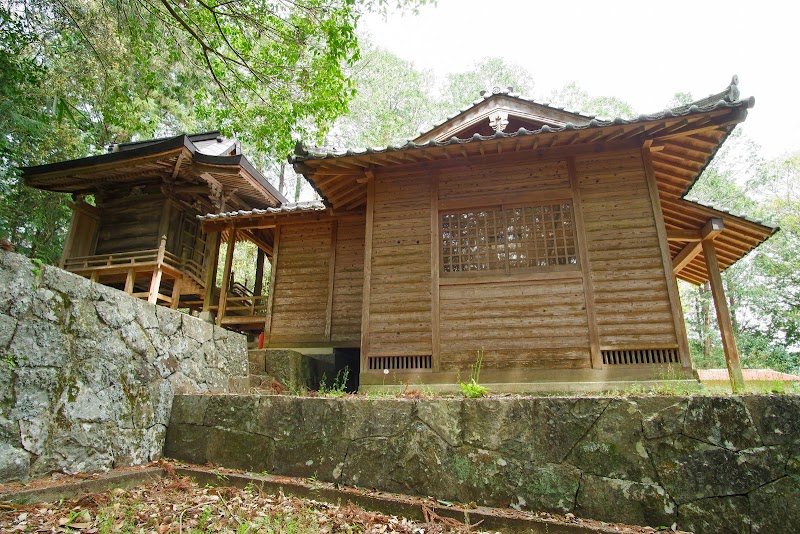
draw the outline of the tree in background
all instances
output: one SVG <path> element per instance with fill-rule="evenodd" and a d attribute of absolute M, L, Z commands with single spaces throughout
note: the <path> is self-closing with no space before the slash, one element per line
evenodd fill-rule
<path fill-rule="evenodd" d="M 504 90 L 511 87 L 515 93 L 527 96 L 534 96 L 534 80 L 532 75 L 523 67 L 498 57 L 487 57 L 474 64 L 471 68 L 466 71 L 448 74 L 443 81 L 439 104 L 444 113 L 452 114 L 469 105 L 480 97 L 480 91 L 498 87 Z"/>

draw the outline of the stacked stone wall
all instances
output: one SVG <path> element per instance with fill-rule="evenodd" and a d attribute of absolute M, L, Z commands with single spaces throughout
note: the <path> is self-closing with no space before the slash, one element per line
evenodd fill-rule
<path fill-rule="evenodd" d="M 256 472 L 296 476 L 463 502 L 574 514 L 607 521 L 678 528 L 697 532 L 778 533 L 800 523 L 800 396 L 659 397 L 571 397 L 456 399 L 409 399 L 325 398 L 176 395 L 164 455 L 198 464 L 209 463 Z"/>
<path fill-rule="evenodd" d="M 70 473 L 95 471 L 144 463 L 161 455 L 174 392 L 246 392 L 248 388 L 246 339 L 241 335 L 217 327 L 180 312 L 156 306 L 59 269 L 36 264 L 17 254 L 0 251 L 0 481 L 21 480 L 55 471 Z"/>

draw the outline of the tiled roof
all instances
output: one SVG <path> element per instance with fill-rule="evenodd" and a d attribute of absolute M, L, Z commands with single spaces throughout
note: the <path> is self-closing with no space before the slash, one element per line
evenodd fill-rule
<path fill-rule="evenodd" d="M 325 210 L 326 206 L 321 202 L 317 201 L 306 201 L 308 202 L 291 203 L 287 203 L 275 208 L 258 209 L 233 211 L 216 214 L 198 215 L 197 218 L 201 220 L 209 220 L 233 218 L 242 216 L 255 215 L 275 214 L 293 212 L 312 212 Z"/>
<path fill-rule="evenodd" d="M 334 149 L 322 147 L 305 147 L 300 143 L 296 146 L 295 155 L 290 157 L 290 163 L 296 163 L 308 160 L 315 160 L 391 152 L 395 152 L 428 147 L 442 147 L 452 145 L 461 145 L 473 142 L 535 135 L 545 133 L 556 133 L 564 131 L 574 131 L 618 125 L 627 125 L 651 121 L 656 121 L 671 118 L 676 118 L 728 108 L 751 108 L 755 102 L 753 97 L 743 100 L 730 101 L 724 97 L 719 100 L 701 105 L 694 104 L 666 110 L 651 114 L 643 114 L 633 119 L 616 118 L 611 120 L 593 119 L 586 124 L 580 125 L 568 123 L 561 127 L 552 127 L 545 125 L 541 128 L 533 131 L 522 128 L 512 133 L 498 132 L 493 135 L 487 136 L 476 134 L 469 138 L 463 139 L 454 137 L 446 141 L 437 141 L 433 140 L 420 144 L 409 142 L 403 145 L 392 145 L 380 148 L 361 148 L 338 151 Z"/>
<path fill-rule="evenodd" d="M 519 93 L 513 92 L 511 88 L 505 89 L 495 87 L 490 91 L 481 91 L 481 98 L 476 99 L 469 105 L 463 107 L 456 112 L 448 115 L 441 121 L 427 128 L 427 130 L 419 133 L 420 135 L 433 130 L 453 119 L 477 105 L 497 95 L 501 95 L 526 102 L 585 117 L 587 121 L 595 118 L 595 115 L 588 115 L 566 107 L 552 105 L 548 102 L 538 101 L 530 97 L 524 96 Z"/>

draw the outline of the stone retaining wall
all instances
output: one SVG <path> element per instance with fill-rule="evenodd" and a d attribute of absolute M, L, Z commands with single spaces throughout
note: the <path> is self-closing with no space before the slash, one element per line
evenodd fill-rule
<path fill-rule="evenodd" d="M 697 532 L 776 533 L 800 522 L 800 396 L 572 398 L 565 397 L 464 399 L 340 399 L 234 395 L 223 396 L 177 395 L 174 402 L 164 455 L 193 463 L 210 462 L 227 467 L 296 476 L 465 502 L 570 513 L 600 520 L 655 526 L 672 526 Z"/>
<path fill-rule="evenodd" d="M 21 255 L 0 251 L 0 481 L 21 480 L 55 471 L 71 473 L 96 471 L 146 462 L 161 455 L 174 392 L 246 392 L 248 388 L 246 340 L 243 336 L 217 327 L 176 311 L 159 307 L 53 267 L 36 265 Z"/>

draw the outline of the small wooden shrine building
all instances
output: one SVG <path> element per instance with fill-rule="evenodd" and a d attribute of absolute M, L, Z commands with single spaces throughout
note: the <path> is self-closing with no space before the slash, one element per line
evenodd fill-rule
<path fill-rule="evenodd" d="M 214 132 L 113 145 L 102 155 L 22 169 L 26 185 L 46 190 L 73 194 L 73 215 L 60 263 L 63 268 L 155 303 L 184 308 L 201 309 L 204 301 L 218 298 L 213 277 L 207 278 L 209 263 L 218 253 L 218 241 L 208 240 L 200 227 L 197 215 L 234 209 L 268 208 L 282 204 L 285 200 L 241 153 L 240 144 L 234 139 L 227 139 Z M 267 249 L 271 252 L 271 234 L 264 236 L 256 229 L 244 234 L 262 250 L 258 257 L 262 268 Z M 247 303 L 250 309 L 259 307 L 260 287 L 256 287 L 255 295 L 239 285 L 231 298 Z M 94 204 L 85 201 L 91 194 Z"/>
<path fill-rule="evenodd" d="M 481 382 L 499 384 L 604 382 L 693 376 L 676 278 L 696 284 L 710 281 L 729 365 L 738 370 L 738 359 L 720 273 L 775 232 L 772 227 L 683 199 L 735 126 L 744 120 L 754 99 L 740 99 L 736 78 L 724 91 L 688 105 L 632 119 L 603 120 L 556 108 L 496 88 L 466 109 L 403 146 L 344 151 L 299 148 L 291 161 L 318 191 L 324 203 L 210 214 L 201 219 L 211 241 L 224 234 L 231 250 L 238 236 L 258 231 L 271 243 L 272 272 L 265 327 L 267 348 L 359 349 L 361 387 L 395 384 L 451 384 L 466 380 L 479 352 L 484 355 Z M 223 289 L 216 312 L 224 325 L 226 315 Z M 226 277 L 232 261 L 225 259 Z"/>

